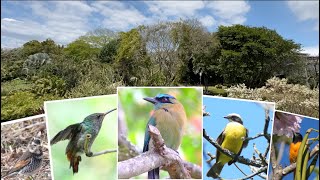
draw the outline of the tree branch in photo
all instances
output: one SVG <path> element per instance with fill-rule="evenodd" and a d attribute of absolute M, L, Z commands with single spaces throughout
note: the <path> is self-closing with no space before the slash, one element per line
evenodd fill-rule
<path fill-rule="evenodd" d="M 168 171 L 170 178 L 177 179 L 201 178 L 202 168 L 198 166 L 188 162 L 182 160 L 177 152 L 165 146 L 164 141 L 159 131 L 156 127 L 149 125 L 148 127 L 151 138 L 154 145 L 154 149 L 150 150 L 135 157 L 124 161 L 119 162 L 118 167 L 118 179 L 125 179 L 133 177 L 149 171 L 158 167 L 162 167 L 162 169 Z"/>

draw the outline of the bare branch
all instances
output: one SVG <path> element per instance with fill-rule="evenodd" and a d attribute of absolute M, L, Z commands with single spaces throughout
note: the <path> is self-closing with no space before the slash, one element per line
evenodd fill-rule
<path fill-rule="evenodd" d="M 268 166 L 268 164 L 266 160 L 262 154 L 257 148 L 255 144 L 256 143 L 253 144 L 254 150 L 259 156 L 262 162 L 265 166 Z"/>
<path fill-rule="evenodd" d="M 177 152 L 165 146 L 164 141 L 159 131 L 156 127 L 149 125 L 149 131 L 154 147 L 153 149 L 141 154 L 141 155 L 135 157 L 124 161 L 119 162 L 118 167 L 118 179 L 125 179 L 133 177 L 139 175 L 143 173 L 162 166 L 164 170 L 168 171 L 170 177 L 176 179 L 197 178 L 201 178 L 202 171 L 200 167 L 191 163 L 182 160 Z M 148 166 L 145 165 L 148 164 Z"/>
<path fill-rule="evenodd" d="M 267 166 L 261 168 L 256 172 L 243 178 L 237 179 L 240 180 L 244 180 L 249 179 L 263 172 L 267 171 Z"/>
<path fill-rule="evenodd" d="M 265 137 L 268 141 L 269 143 L 270 141 L 270 133 L 269 135 L 268 130 L 270 119 L 269 114 L 269 110 L 267 110 L 269 109 L 265 110 L 265 124 L 263 133 Z"/>
<path fill-rule="evenodd" d="M 210 163 L 213 159 L 217 158 L 209 152 L 206 154 L 211 158 L 205 162 Z"/>

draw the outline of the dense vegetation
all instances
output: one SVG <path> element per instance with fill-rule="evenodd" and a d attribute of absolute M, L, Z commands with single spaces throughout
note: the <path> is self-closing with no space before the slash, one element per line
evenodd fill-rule
<path fill-rule="evenodd" d="M 228 87 L 242 83 L 251 88 L 258 88 L 263 86 L 269 78 L 280 75 L 288 79 L 288 83 L 298 83 L 304 85 L 309 81 L 305 78 L 306 62 L 298 54 L 301 46 L 291 40 L 284 39 L 276 31 L 261 27 L 252 27 L 240 25 L 228 26 L 220 26 L 216 32 L 208 32 L 198 20 L 181 20 L 177 22 L 163 22 L 146 26 L 139 26 L 126 32 L 115 32 L 104 29 L 98 29 L 88 33 L 65 46 L 59 45 L 50 39 L 40 42 L 36 40 L 29 41 L 19 48 L 11 49 L 1 49 L 1 119 L 6 120 L 19 118 L 43 112 L 42 107 L 45 100 L 69 98 L 116 93 L 116 86 L 166 86 L 189 85 L 205 85 L 205 93 L 211 94 L 209 86 L 217 85 L 223 87 Z M 318 87 L 319 79 L 314 86 Z"/>

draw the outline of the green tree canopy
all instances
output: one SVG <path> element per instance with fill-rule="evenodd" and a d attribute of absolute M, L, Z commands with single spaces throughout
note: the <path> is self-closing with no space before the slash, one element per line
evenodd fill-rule
<path fill-rule="evenodd" d="M 64 50 L 65 54 L 67 57 L 77 61 L 81 61 L 92 58 L 96 58 L 100 51 L 98 48 L 94 48 L 90 46 L 91 45 L 87 43 L 83 40 L 75 40 L 67 46 Z"/>
<path fill-rule="evenodd" d="M 245 83 L 247 86 L 252 87 L 262 86 L 266 81 L 268 79 L 277 74 L 280 69 L 289 68 L 285 65 L 289 64 L 285 61 L 293 61 L 301 46 L 292 41 L 282 38 L 276 31 L 268 29 L 264 27 L 252 27 L 240 25 L 235 25 L 230 27 L 220 26 L 217 33 L 221 46 L 221 53 L 219 65 L 220 72 L 224 78 L 224 82 L 228 84 Z"/>
<path fill-rule="evenodd" d="M 110 41 L 105 45 L 103 46 L 100 52 L 99 57 L 100 61 L 103 62 L 110 63 L 114 62 L 115 58 L 115 57 L 117 54 L 117 50 L 119 46 L 119 41 L 118 39 L 114 39 Z"/>

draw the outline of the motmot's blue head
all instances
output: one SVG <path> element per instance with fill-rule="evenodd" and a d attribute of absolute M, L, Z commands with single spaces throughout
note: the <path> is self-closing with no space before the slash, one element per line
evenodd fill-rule
<path fill-rule="evenodd" d="M 157 109 L 173 105 L 179 103 L 175 97 L 168 94 L 158 94 L 158 95 L 154 97 L 150 97 L 142 98 L 145 100 L 153 104 L 154 104 L 155 108 L 156 109 Z"/>

